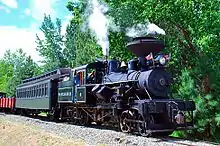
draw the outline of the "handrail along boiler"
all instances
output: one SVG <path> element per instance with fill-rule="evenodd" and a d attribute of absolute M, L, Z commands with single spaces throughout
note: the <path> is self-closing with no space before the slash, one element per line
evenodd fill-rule
<path fill-rule="evenodd" d="M 39 112 L 43 110 L 48 112 L 48 115 L 54 119 L 65 120 L 69 120 L 74 123 L 83 124 L 89 124 L 93 123 L 102 124 L 107 123 L 118 127 L 124 132 L 138 133 L 141 135 L 149 136 L 153 133 L 158 133 L 167 135 L 176 130 L 185 130 L 193 128 L 193 112 L 195 109 L 195 103 L 192 101 L 186 101 L 178 99 L 173 99 L 169 97 L 172 80 L 171 75 L 164 69 L 169 60 L 169 56 L 160 53 L 165 46 L 163 41 L 150 37 L 140 37 L 135 39 L 127 45 L 129 50 L 138 57 L 128 61 L 128 67 L 124 66 L 119 67 L 121 63 L 115 59 L 109 60 L 98 60 L 89 64 L 77 67 L 72 70 L 68 69 L 65 74 L 59 74 L 52 80 L 48 77 L 40 76 L 41 79 L 33 78 L 36 81 L 33 81 L 36 87 L 29 83 L 24 83 L 25 85 L 20 85 L 17 90 L 17 94 L 19 99 L 18 106 L 19 108 L 27 110 L 30 112 Z M 31 87 L 28 91 L 31 90 L 28 97 L 35 94 L 33 103 L 29 99 L 21 100 L 23 94 L 19 92 L 26 85 Z M 50 91 L 50 96 L 46 96 L 45 89 L 39 90 L 35 93 L 35 89 L 42 87 L 46 87 L 46 84 L 52 88 L 46 90 Z M 48 102 L 39 102 L 44 100 Z M 51 97 L 51 101 L 47 99 Z M 40 96 L 42 92 L 42 98 Z"/>

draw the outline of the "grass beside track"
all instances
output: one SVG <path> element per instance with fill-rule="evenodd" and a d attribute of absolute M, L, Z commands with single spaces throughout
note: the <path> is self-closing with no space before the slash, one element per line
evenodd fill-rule
<path fill-rule="evenodd" d="M 82 141 L 69 139 L 57 136 L 50 133 L 45 132 L 39 128 L 37 127 L 25 125 L 19 123 L 15 123 L 3 118 L 0 118 L 0 146 L 45 146 L 43 145 L 50 146 L 72 146 L 87 145 Z"/>

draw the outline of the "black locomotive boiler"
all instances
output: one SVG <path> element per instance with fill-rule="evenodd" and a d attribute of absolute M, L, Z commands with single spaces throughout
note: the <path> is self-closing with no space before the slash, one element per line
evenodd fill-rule
<path fill-rule="evenodd" d="M 22 89 L 22 95 L 18 92 L 20 102 L 19 100 L 18 104 L 19 110 L 38 113 L 42 111 L 47 112 L 50 117 L 61 120 L 68 120 L 76 124 L 81 124 L 81 125 L 94 123 L 99 124 L 110 124 L 119 127 L 121 131 L 128 133 L 137 133 L 141 135 L 149 136 L 153 133 L 159 133 L 165 135 L 169 134 L 176 130 L 185 130 L 193 128 L 193 110 L 195 110 L 195 103 L 192 101 L 186 101 L 178 99 L 174 99 L 170 97 L 170 87 L 172 80 L 170 73 L 167 72 L 165 67 L 169 60 L 169 56 L 161 54 L 161 51 L 165 46 L 163 41 L 154 38 L 146 37 L 136 38 L 127 45 L 128 49 L 136 55 L 136 58 L 129 61 L 127 66 L 123 66 L 124 62 L 120 62 L 114 59 L 109 61 L 105 60 L 98 61 L 72 69 L 65 69 L 65 72 L 61 71 L 53 71 L 53 74 L 49 73 L 25 81 L 25 85 L 23 85 L 19 85 L 24 89 L 28 86 L 32 85 L 32 82 L 39 84 L 45 82 L 44 84 L 27 90 L 30 99 L 41 100 L 40 97 L 44 97 L 48 105 L 41 106 L 41 104 L 31 104 L 26 108 L 20 99 L 25 98 L 26 94 Z M 25 103 L 30 103 L 32 100 L 26 100 Z M 44 95 L 34 95 L 42 93 Z M 21 87 L 17 90 L 21 91 Z M 43 85 L 48 82 L 48 85 Z M 47 81 L 44 80 L 45 77 Z M 53 88 L 48 88 L 50 86 Z M 44 89 L 43 87 L 48 87 Z"/>

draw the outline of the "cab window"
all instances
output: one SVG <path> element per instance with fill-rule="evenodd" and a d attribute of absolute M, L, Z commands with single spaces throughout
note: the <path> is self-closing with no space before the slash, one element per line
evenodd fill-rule
<path fill-rule="evenodd" d="M 76 72 L 74 79 L 75 77 L 75 81 L 76 85 L 80 86 L 85 84 L 85 71 L 80 71 Z"/>

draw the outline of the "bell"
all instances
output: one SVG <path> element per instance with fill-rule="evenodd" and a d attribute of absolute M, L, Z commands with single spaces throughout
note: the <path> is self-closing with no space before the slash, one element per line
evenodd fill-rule
<path fill-rule="evenodd" d="M 127 67 L 126 63 L 123 61 L 122 60 L 120 68 L 121 67 L 122 68 L 123 67 Z"/>

